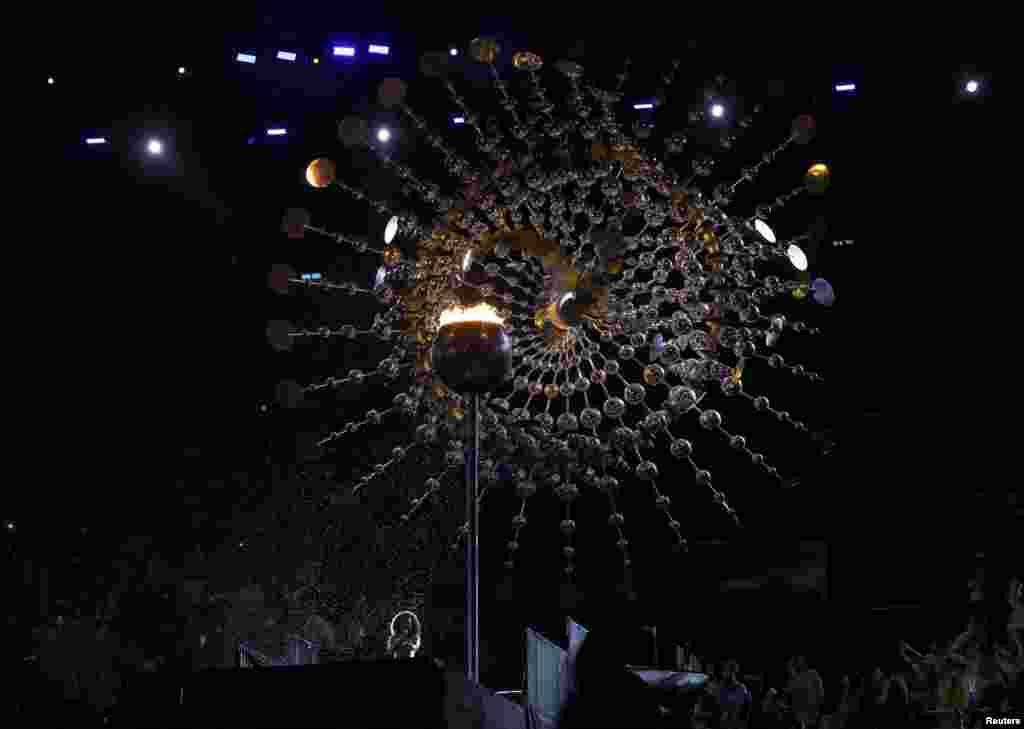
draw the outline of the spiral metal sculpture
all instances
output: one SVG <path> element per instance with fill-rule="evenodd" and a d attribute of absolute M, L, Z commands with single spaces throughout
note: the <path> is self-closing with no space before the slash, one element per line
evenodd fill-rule
<path fill-rule="evenodd" d="M 659 489 L 659 469 L 651 455 L 662 448 L 688 467 L 694 483 L 739 524 L 738 514 L 695 452 L 688 434 L 697 429 L 715 432 L 780 485 L 793 486 L 796 474 L 783 475 L 740 434 L 728 430 L 720 413 L 701 404 L 713 388 L 801 432 L 808 427 L 744 387 L 744 372 L 757 367 L 785 368 L 795 377 L 821 383 L 823 377 L 772 352 L 781 336 L 817 336 L 818 329 L 761 310 L 783 295 L 831 306 L 836 293 L 824 279 L 811 279 L 807 242 L 815 231 L 787 240 L 779 239 L 767 220 L 795 197 L 822 194 L 829 184 L 830 167 L 813 160 L 799 184 L 745 216 L 728 213 L 738 187 L 752 184 L 764 166 L 806 144 L 815 134 L 815 119 L 797 116 L 787 136 L 735 179 L 704 194 L 696 184 L 710 175 L 715 160 L 699 156 L 685 171 L 674 170 L 688 144 L 684 132 L 667 135 L 664 154 L 644 150 L 651 124 L 624 125 L 615 114 L 630 70 L 628 62 L 613 91 L 587 83 L 582 66 L 570 60 L 553 64 L 570 89 L 559 109 L 544 84 L 545 63 L 535 52 L 516 52 L 512 66 L 524 77 L 525 101 L 494 65 L 501 51 L 495 40 L 476 39 L 469 49 L 474 60 L 488 67 L 504 118 L 483 122 L 454 85 L 446 53 L 423 56 L 421 70 L 438 81 L 476 138 L 477 161 L 466 159 L 406 103 L 406 83 L 390 78 L 379 84 L 379 104 L 396 110 L 436 150 L 450 178 L 444 187 L 391 158 L 362 119 L 348 118 L 338 126 L 345 146 L 369 148 L 398 177 L 414 211 L 395 209 L 340 180 L 336 163 L 323 157 L 310 163 L 305 178 L 315 190 L 338 190 L 390 217 L 382 245 L 313 225 L 309 213 L 294 209 L 285 214 L 284 231 L 295 240 L 314 233 L 381 261 L 373 285 L 302 279 L 287 264 L 274 267 L 270 284 L 281 293 L 296 287 L 374 298 L 384 308 L 366 330 L 349 323 L 309 330 L 276 320 L 266 330 L 273 347 L 286 350 L 309 338 L 376 339 L 393 347 L 374 369 L 291 387 L 284 399 L 292 402 L 328 390 L 373 383 L 396 389 L 392 405 L 332 429 L 316 444 L 323 449 L 353 437 L 364 428 L 401 416 L 416 420 L 415 436 L 353 484 L 357 493 L 396 469 L 415 449 L 443 449 L 446 466 L 425 481 L 405 520 L 442 493 L 444 480 L 464 463 L 467 393 L 487 389 L 479 414 L 482 497 L 491 488 L 513 487 L 522 504 L 511 525 L 506 566 L 513 568 L 529 501 L 540 489 L 551 488 L 564 504 L 564 572 L 572 575 L 575 557 L 573 505 L 584 488 L 604 493 L 625 566 L 631 562 L 618 495 L 626 482 L 645 483 L 679 551 L 688 547 L 683 525 L 673 514 L 670 496 Z M 492 322 L 492 350 L 477 352 L 481 358 L 511 358 L 511 368 L 495 379 L 493 367 L 472 377 L 473 352 L 450 348 L 450 325 L 481 320 Z M 654 104 L 663 103 L 680 67 L 674 60 Z M 792 271 L 791 281 L 770 272 L 781 268 Z M 728 150 L 735 140 L 726 134 L 721 145 Z"/>

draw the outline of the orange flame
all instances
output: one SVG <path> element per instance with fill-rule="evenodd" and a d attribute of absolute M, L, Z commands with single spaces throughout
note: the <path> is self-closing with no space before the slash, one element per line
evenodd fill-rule
<path fill-rule="evenodd" d="M 441 312 L 439 326 L 462 322 L 489 322 L 503 326 L 503 321 L 492 306 L 486 303 L 482 303 L 469 307 L 451 307 Z"/>

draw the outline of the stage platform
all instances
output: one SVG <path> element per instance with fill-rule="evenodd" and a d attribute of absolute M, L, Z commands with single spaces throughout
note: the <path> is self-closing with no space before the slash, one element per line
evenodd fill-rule
<path fill-rule="evenodd" d="M 471 684 L 460 671 L 450 670 L 429 658 L 401 661 L 392 660 L 206 671 L 191 675 L 180 690 L 176 721 L 162 722 L 158 716 L 151 726 L 238 727 L 339 727 L 384 728 L 525 729 L 524 711 L 517 703 L 486 688 Z"/>

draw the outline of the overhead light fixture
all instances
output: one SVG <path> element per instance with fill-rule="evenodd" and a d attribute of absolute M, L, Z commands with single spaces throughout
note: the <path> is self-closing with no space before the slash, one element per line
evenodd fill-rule
<path fill-rule="evenodd" d="M 391 132 L 386 128 L 382 128 L 378 130 L 376 137 L 377 136 L 378 141 L 385 143 L 389 141 L 391 137 Z"/>
<path fill-rule="evenodd" d="M 457 56 L 459 52 L 457 48 L 455 47 L 451 47 L 449 51 L 450 56 Z"/>
<path fill-rule="evenodd" d="M 634 110 L 650 110 L 654 108 L 654 103 L 639 103 L 633 105 Z"/>
<path fill-rule="evenodd" d="M 799 271 L 806 271 L 809 264 L 807 256 L 801 248 L 795 244 L 791 244 L 787 250 L 786 255 L 792 265 Z"/>
<path fill-rule="evenodd" d="M 717 119 L 723 117 L 725 112 L 724 105 L 716 103 L 712 105 L 710 110 L 711 116 Z"/>
<path fill-rule="evenodd" d="M 382 45 L 378 45 L 370 44 L 367 51 L 371 54 L 382 55 L 389 55 L 389 46 Z"/>
<path fill-rule="evenodd" d="M 84 139 L 87 145 L 99 145 L 106 144 L 107 142 L 106 138 L 102 137 L 92 137 Z"/>
<path fill-rule="evenodd" d="M 236 60 L 241 63 L 254 64 L 256 63 L 256 56 L 253 54 L 241 53 L 237 53 Z"/>
<path fill-rule="evenodd" d="M 344 57 L 355 57 L 355 48 L 348 46 L 336 46 L 332 49 L 335 56 Z"/>
<path fill-rule="evenodd" d="M 152 156 L 160 156 L 163 152 L 163 143 L 157 139 L 150 139 L 147 144 L 147 151 Z"/>
<path fill-rule="evenodd" d="M 276 56 L 278 60 L 292 62 L 296 61 L 297 57 L 297 53 L 288 51 L 282 51 L 278 51 Z"/>
<path fill-rule="evenodd" d="M 284 128 L 271 128 L 267 130 L 267 136 L 283 136 L 287 134 L 287 130 Z"/>
<path fill-rule="evenodd" d="M 183 66 L 179 66 L 177 70 L 179 76 L 180 75 L 185 75 L 187 69 Z"/>
<path fill-rule="evenodd" d="M 965 91 L 970 94 L 977 93 L 980 87 L 980 83 L 976 80 L 968 80 L 965 85 Z"/>
<path fill-rule="evenodd" d="M 856 85 L 853 83 L 844 83 L 835 85 L 835 92 L 846 93 L 852 92 L 856 90 Z"/>
<path fill-rule="evenodd" d="M 775 244 L 777 240 L 773 230 L 764 220 L 756 219 L 753 224 L 755 230 L 768 244 Z"/>
<path fill-rule="evenodd" d="M 320 60 L 318 57 L 314 57 L 312 60 L 313 64 L 319 64 Z"/>
<path fill-rule="evenodd" d="M 461 125 L 465 124 L 465 117 L 461 116 L 455 116 L 452 120 L 454 125 Z"/>
<path fill-rule="evenodd" d="M 52 85 L 56 82 L 55 81 L 54 77 L 50 76 L 52 77 L 48 77 L 47 81 L 48 85 Z"/>
<path fill-rule="evenodd" d="M 391 244 L 395 238 L 399 230 L 400 224 L 400 220 L 398 216 L 393 216 L 386 225 L 384 233 L 384 240 L 385 244 Z"/>

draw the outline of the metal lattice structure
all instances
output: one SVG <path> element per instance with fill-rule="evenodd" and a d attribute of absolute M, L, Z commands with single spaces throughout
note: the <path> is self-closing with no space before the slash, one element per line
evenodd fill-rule
<path fill-rule="evenodd" d="M 381 167 L 399 178 L 405 203 L 377 200 L 341 179 L 337 163 L 322 157 L 310 163 L 305 177 L 317 196 L 336 190 L 389 217 L 382 244 L 315 225 L 306 210 L 289 209 L 283 228 L 293 242 L 311 234 L 325 237 L 354 253 L 381 259 L 376 279 L 371 284 L 301 277 L 288 265 L 275 266 L 269 282 L 281 294 L 297 288 L 374 299 L 380 307 L 368 329 L 347 322 L 302 329 L 286 321 L 271 321 L 266 334 L 276 350 L 289 350 L 310 340 L 339 340 L 354 352 L 364 340 L 390 347 L 374 367 L 283 389 L 279 401 L 286 406 L 344 388 L 377 385 L 394 390 L 391 406 L 330 428 L 316 444 L 323 450 L 356 444 L 366 429 L 402 419 L 415 423 L 410 442 L 396 442 L 388 457 L 348 486 L 357 494 L 386 480 L 419 452 L 438 452 L 442 460 L 402 519 L 408 521 L 445 491 L 466 460 L 470 400 L 436 377 L 430 350 L 445 316 L 484 315 L 502 324 L 513 340 L 514 371 L 503 387 L 482 399 L 478 417 L 481 500 L 492 489 L 514 489 L 521 506 L 511 519 L 506 566 L 514 567 L 531 498 L 541 489 L 552 489 L 563 504 L 564 571 L 571 576 L 576 558 L 574 504 L 584 490 L 603 494 L 625 567 L 632 563 L 618 496 L 628 483 L 646 487 L 679 551 L 687 549 L 684 522 L 674 514 L 655 459 L 667 454 L 689 472 L 691 481 L 739 525 L 739 514 L 691 443 L 693 430 L 715 433 L 780 487 L 798 486 L 799 473 L 783 474 L 742 434 L 728 429 L 720 412 L 703 405 L 709 391 L 734 399 L 800 433 L 809 431 L 805 423 L 744 386 L 746 372 L 769 367 L 816 384 L 824 379 L 799 363 L 788 364 L 776 350 L 781 337 L 816 337 L 818 329 L 766 310 L 779 297 L 831 307 L 836 295 L 827 281 L 813 276 L 814 252 L 824 232 L 815 229 L 784 239 L 769 223 L 776 213 L 797 198 L 824 194 L 832 170 L 812 158 L 800 183 L 751 210 L 734 209 L 737 189 L 754 186 L 761 172 L 783 155 L 795 155 L 815 135 L 815 118 L 799 115 L 779 143 L 710 191 L 700 189 L 718 162 L 711 156 L 688 157 L 688 133 L 659 130 L 650 120 L 624 124 L 619 115 L 631 69 L 628 62 L 611 90 L 589 83 L 580 64 L 563 60 L 548 67 L 536 53 L 516 52 L 512 64 L 521 84 L 503 78 L 496 63 L 502 50 L 490 39 L 475 40 L 470 55 L 489 70 L 500 116 L 483 119 L 458 90 L 446 53 L 423 56 L 420 69 L 444 90 L 475 138 L 472 162 L 408 104 L 406 82 L 387 78 L 378 89 L 379 105 L 398 110 L 410 129 L 434 149 L 448 179 L 435 183 L 398 160 L 362 118 L 350 117 L 338 124 L 343 145 L 373 151 Z M 666 104 L 681 64 L 674 60 L 663 75 L 653 108 Z M 713 124 L 723 109 L 714 104 L 690 112 L 690 123 Z M 723 130 L 719 148 L 727 154 L 737 139 Z M 548 84 L 563 87 L 556 105 Z M 320 197 L 310 207 L 331 204 Z"/>

